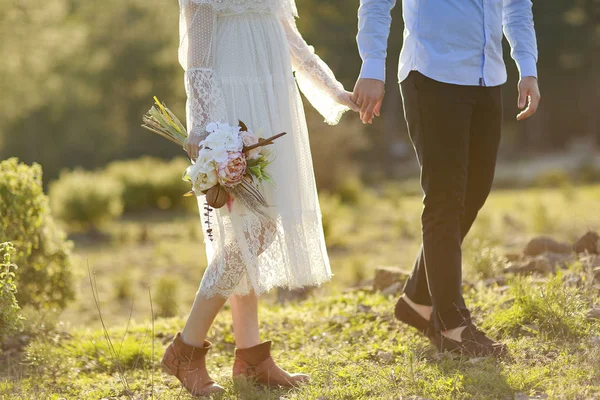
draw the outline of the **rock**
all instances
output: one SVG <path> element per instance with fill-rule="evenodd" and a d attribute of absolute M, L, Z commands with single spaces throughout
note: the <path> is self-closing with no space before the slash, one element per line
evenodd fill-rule
<path fill-rule="evenodd" d="M 508 253 L 506 254 L 505 255 L 505 260 L 508 262 L 513 262 L 518 261 L 523 257 L 519 254 L 515 253 Z"/>
<path fill-rule="evenodd" d="M 575 257 L 573 254 L 547 253 L 533 257 L 527 257 L 519 261 L 511 263 L 505 268 L 505 272 L 510 273 L 522 274 L 525 275 L 534 273 L 545 274 L 551 273 L 560 268 L 563 269 L 567 268 L 569 265 L 575 261 Z"/>
<path fill-rule="evenodd" d="M 566 254 L 570 253 L 572 250 L 571 246 L 565 243 L 560 243 L 549 237 L 541 236 L 533 239 L 528 243 L 522 253 L 527 256 L 537 256 L 549 252 L 549 253 Z"/>
<path fill-rule="evenodd" d="M 600 319 L 600 307 L 593 307 L 587 314 L 587 318 L 591 320 Z"/>
<path fill-rule="evenodd" d="M 582 279 L 580 275 L 570 273 L 572 274 L 567 274 L 563 276 L 563 281 L 565 285 L 576 286 L 580 286 L 582 283 Z"/>
<path fill-rule="evenodd" d="M 504 276 L 499 276 L 499 277 L 484 279 L 482 282 L 483 285 L 487 287 L 494 286 L 502 286 L 506 285 L 507 281 L 506 277 Z"/>
<path fill-rule="evenodd" d="M 400 268 L 394 267 L 378 267 L 375 272 L 375 276 L 373 284 L 373 291 L 381 291 L 386 289 L 396 283 L 403 285 L 408 278 L 410 274 Z"/>
<path fill-rule="evenodd" d="M 580 238 L 573 246 L 573 250 L 578 253 L 582 253 L 587 252 L 591 254 L 600 254 L 600 237 L 597 233 L 592 231 L 588 231 L 585 235 Z"/>
<path fill-rule="evenodd" d="M 358 312 L 363 313 L 370 313 L 373 307 L 365 304 L 360 303 L 357 307 Z"/>
<path fill-rule="evenodd" d="M 387 363 L 391 361 L 393 357 L 393 354 L 389 352 L 379 351 L 378 350 L 377 356 L 379 360 L 385 363 Z"/>
<path fill-rule="evenodd" d="M 521 262 L 512 263 L 503 270 L 507 273 L 513 273 L 522 275 L 526 275 L 534 273 L 548 274 L 554 272 L 554 266 L 546 257 L 540 256 L 533 259 L 527 259 Z"/>
<path fill-rule="evenodd" d="M 350 287 L 343 289 L 342 293 L 347 293 L 366 292 L 371 292 L 372 290 L 372 284 L 370 285 L 362 285 Z"/>
<path fill-rule="evenodd" d="M 549 397 L 545 394 L 541 394 L 532 396 L 527 395 L 529 394 L 521 393 L 516 393 L 514 397 L 514 400 L 527 400 L 542 399 L 546 399 Z"/>
<path fill-rule="evenodd" d="M 486 360 L 488 358 L 486 357 L 476 357 L 468 360 L 469 363 L 473 364 L 477 364 L 481 362 Z"/>
<path fill-rule="evenodd" d="M 403 283 L 397 282 L 390 286 L 385 289 L 381 291 L 381 294 L 385 296 L 396 296 L 402 293 L 403 285 Z"/>
<path fill-rule="evenodd" d="M 496 291 L 497 291 L 501 294 L 508 292 L 511 288 L 511 286 L 509 285 L 502 285 L 504 286 L 500 286 L 496 287 Z"/>
<path fill-rule="evenodd" d="M 600 283 L 600 267 L 596 267 L 598 268 L 594 268 L 593 272 L 594 278 L 595 281 L 599 283 Z"/>
<path fill-rule="evenodd" d="M 571 264 L 576 261 L 576 256 L 572 253 L 567 254 L 553 253 L 545 253 L 543 256 L 556 268 L 566 269 Z"/>
<path fill-rule="evenodd" d="M 309 296 L 311 292 L 312 288 L 308 287 L 309 288 L 304 288 L 291 290 L 282 288 L 277 289 L 277 299 L 278 303 L 283 304 L 290 302 L 296 302 L 306 300 Z"/>

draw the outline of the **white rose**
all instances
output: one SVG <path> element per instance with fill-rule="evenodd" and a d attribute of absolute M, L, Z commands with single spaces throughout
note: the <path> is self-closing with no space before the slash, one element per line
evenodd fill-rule
<path fill-rule="evenodd" d="M 184 181 L 190 182 L 195 190 L 201 192 L 209 189 L 217 184 L 217 173 L 212 161 L 204 163 L 205 162 L 197 162 L 186 169 L 183 178 Z"/>
<path fill-rule="evenodd" d="M 216 185 L 217 185 L 218 181 L 217 174 L 214 169 L 205 173 L 199 174 L 195 183 L 194 184 L 194 189 L 198 192 L 203 192 L 211 188 Z"/>

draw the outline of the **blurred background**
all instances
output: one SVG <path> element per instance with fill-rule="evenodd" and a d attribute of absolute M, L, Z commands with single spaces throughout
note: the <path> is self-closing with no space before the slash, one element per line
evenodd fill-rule
<path fill-rule="evenodd" d="M 0 158 L 16 156 L 26 163 L 38 162 L 43 166 L 45 183 L 56 178 L 61 169 L 76 167 L 94 169 L 115 160 L 149 155 L 167 159 L 183 154 L 181 150 L 140 128 L 141 115 L 151 106 L 152 96 L 156 95 L 180 115 L 184 115 L 183 73 L 177 62 L 178 26 L 178 8 L 176 0 L 114 0 L 92 1 L 66 0 L 0 0 L 3 12 L 0 16 L 0 88 L 4 102 L 0 110 Z M 541 155 L 561 154 L 560 160 L 577 149 L 586 162 L 592 160 L 587 152 L 600 143 L 600 2 L 596 0 L 548 0 L 534 2 L 534 13 L 539 47 L 539 76 L 543 99 L 538 114 L 528 122 L 515 122 L 517 71 L 506 44 L 505 56 L 510 79 L 504 87 L 505 119 L 501 159 L 515 163 Z M 307 106 L 311 137 L 320 189 L 333 189 L 348 173 L 348 167 L 367 182 L 414 176 L 414 156 L 407 137 L 396 76 L 403 26 L 401 5 L 393 10 L 393 24 L 389 44 L 387 94 L 382 117 L 371 126 L 363 126 L 355 115 L 345 117 L 341 128 L 331 128 L 322 123 L 320 117 Z M 300 30 L 348 89 L 352 90 L 361 65 L 355 42 L 358 0 L 298 0 Z M 334 168 L 329 168 L 328 150 L 335 147 L 340 157 Z"/>

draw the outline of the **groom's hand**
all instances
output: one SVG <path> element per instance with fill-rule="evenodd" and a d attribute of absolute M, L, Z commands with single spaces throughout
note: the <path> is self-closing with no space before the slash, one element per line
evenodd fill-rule
<path fill-rule="evenodd" d="M 527 119 L 535 113 L 538 107 L 541 97 L 538 85 L 538 82 L 536 78 L 532 76 L 528 76 L 520 79 L 518 87 L 519 94 L 518 101 L 518 106 L 522 111 L 517 116 L 517 120 L 521 121 Z"/>
<path fill-rule="evenodd" d="M 374 116 L 380 116 L 380 111 L 385 92 L 384 82 L 376 79 L 360 78 L 355 84 L 352 101 L 360 107 L 360 117 L 363 123 L 367 124 L 367 123 L 371 124 Z"/>

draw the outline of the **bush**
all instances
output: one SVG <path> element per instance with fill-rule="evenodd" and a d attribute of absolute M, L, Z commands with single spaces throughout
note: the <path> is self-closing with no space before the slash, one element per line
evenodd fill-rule
<path fill-rule="evenodd" d="M 497 277 L 502 273 L 505 262 L 504 258 L 493 244 L 489 241 L 479 239 L 475 239 L 469 246 L 467 254 L 468 256 L 468 268 L 467 273 L 477 279 Z"/>
<path fill-rule="evenodd" d="M 42 169 L 37 163 L 30 166 L 19 163 L 16 157 L 0 162 L 0 242 L 12 242 L 16 250 L 13 262 L 20 266 L 14 275 L 18 290 L 16 298 L 20 306 L 31 305 L 35 307 L 62 308 L 74 297 L 70 255 L 71 242 L 66 241 L 64 233 L 57 228 L 49 211 L 48 198 L 44 195 L 42 187 Z"/>
<path fill-rule="evenodd" d="M 176 315 L 178 310 L 177 303 L 177 297 L 179 282 L 175 278 L 168 276 L 163 276 L 158 280 L 153 301 L 156 308 L 156 316 L 165 317 L 171 317 Z"/>
<path fill-rule="evenodd" d="M 536 177 L 534 182 L 534 186 L 542 188 L 560 188 L 572 185 L 571 184 L 571 179 L 568 173 L 563 170 L 558 169 L 552 170 L 545 171 L 541 173 Z"/>
<path fill-rule="evenodd" d="M 161 210 L 187 208 L 197 209 L 195 199 L 187 199 L 182 196 L 191 189 L 189 185 L 181 179 L 184 171 L 189 165 L 189 161 L 183 158 L 176 158 L 168 162 L 159 159 L 148 157 L 144 157 L 136 160 L 118 161 L 109 164 L 105 171 L 108 175 L 123 185 L 123 195 L 124 211 L 129 212 L 137 212 L 157 209 Z"/>
<path fill-rule="evenodd" d="M 494 329 L 513 335 L 523 331 L 525 326 L 534 325 L 545 339 L 568 339 L 572 340 L 586 335 L 589 327 L 586 322 L 585 311 L 588 307 L 588 302 L 578 288 L 564 285 L 563 278 L 560 274 L 541 285 L 537 285 L 529 279 L 519 278 L 511 283 L 509 295 L 514 299 L 508 308 L 497 310 L 486 323 L 492 325 Z"/>
<path fill-rule="evenodd" d="M 0 243 L 0 334 L 0 355 L 2 351 L 2 346 L 7 337 L 18 331 L 22 318 L 20 314 L 20 308 L 15 296 L 17 292 L 16 286 L 14 280 L 16 274 L 12 271 L 17 269 L 17 266 L 11 262 L 11 257 L 14 252 L 14 247 L 10 242 Z"/>
<path fill-rule="evenodd" d="M 105 223 L 120 216 L 123 210 L 122 195 L 123 189 L 121 184 L 105 174 L 80 170 L 76 170 L 69 172 L 62 172 L 58 180 L 50 184 L 50 198 L 52 209 L 58 218 L 75 227 L 85 230 L 96 230 Z"/>

